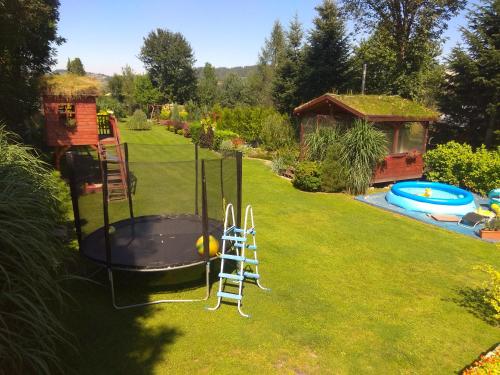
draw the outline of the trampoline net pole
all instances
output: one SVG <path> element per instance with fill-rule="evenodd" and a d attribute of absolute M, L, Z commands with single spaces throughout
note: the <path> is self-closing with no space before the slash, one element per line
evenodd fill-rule
<path fill-rule="evenodd" d="M 128 144 L 124 143 L 125 164 L 126 170 L 126 174 L 127 194 L 128 202 L 130 218 L 134 220 L 134 215 L 132 198 L 131 191 L 130 175 L 129 162 L 129 157 Z"/>
<path fill-rule="evenodd" d="M 237 210 L 237 217 L 236 219 L 238 228 L 239 227 L 241 227 L 242 205 L 242 152 L 237 151 L 239 152 L 236 152 L 236 169 L 237 177 L 236 175 L 237 181 L 237 206 L 236 204 Z"/>
<path fill-rule="evenodd" d="M 210 258 L 209 251 L 208 214 L 207 196 L 206 175 L 205 164 L 205 160 L 201 160 L 202 182 L 202 225 L 203 237 L 204 257 L 206 262 L 208 263 Z"/>
<path fill-rule="evenodd" d="M 109 234 L 109 223 L 108 190 L 108 176 L 107 165 L 106 161 L 101 160 L 102 176 L 103 208 L 104 230 L 104 235 L 106 254 L 106 264 L 109 270 L 111 264 L 111 248 Z"/>
<path fill-rule="evenodd" d="M 79 246 L 79 251 L 81 247 L 82 236 L 80 215 L 78 200 L 78 188 L 75 174 L 74 157 L 72 152 L 67 152 L 66 157 L 69 173 L 70 191 L 74 216 L 74 220 L 76 233 Z"/>
<path fill-rule="evenodd" d="M 198 149 L 198 143 L 195 143 L 195 215 L 199 216 L 197 215 L 199 214 L 198 203 L 198 193 L 199 185 L 198 187 L 199 181 L 198 182 L 199 175 L 199 171 L 198 164 L 199 166 Z"/>

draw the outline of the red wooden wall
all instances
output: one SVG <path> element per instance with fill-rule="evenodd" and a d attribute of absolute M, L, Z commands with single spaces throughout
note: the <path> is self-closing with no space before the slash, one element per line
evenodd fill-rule
<path fill-rule="evenodd" d="M 415 153 L 389 154 L 376 170 L 373 180 L 374 183 L 394 181 L 409 179 L 422 178 L 424 165 L 422 155 L 420 152 Z"/>
<path fill-rule="evenodd" d="M 43 100 L 43 104 L 45 116 L 45 139 L 48 146 L 95 145 L 98 143 L 98 132 L 95 97 L 69 98 L 54 96 L 44 96 Z M 68 128 L 60 119 L 58 111 L 58 106 L 64 103 L 71 103 L 75 105 L 76 128 L 72 129 Z"/>

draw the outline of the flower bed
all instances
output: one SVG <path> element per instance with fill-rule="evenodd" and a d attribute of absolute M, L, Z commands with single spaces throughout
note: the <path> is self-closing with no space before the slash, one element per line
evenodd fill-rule
<path fill-rule="evenodd" d="M 492 350 L 486 354 L 481 356 L 470 366 L 463 371 L 461 375 L 475 375 L 500 374 L 500 344 Z"/>

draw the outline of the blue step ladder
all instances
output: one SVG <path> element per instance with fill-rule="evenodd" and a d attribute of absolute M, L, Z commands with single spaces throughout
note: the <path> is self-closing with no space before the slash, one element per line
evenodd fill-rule
<path fill-rule="evenodd" d="M 219 256 L 221 260 L 221 266 L 219 275 L 219 288 L 217 294 L 218 299 L 215 307 L 207 308 L 209 310 L 217 310 L 220 306 L 223 298 L 232 300 L 237 302 L 238 310 L 243 317 L 251 316 L 242 312 L 243 282 L 247 279 L 251 279 L 255 280 L 258 287 L 264 290 L 270 290 L 260 284 L 260 276 L 258 268 L 259 263 L 257 253 L 256 232 L 253 214 L 253 210 L 251 204 L 246 207 L 244 224 L 244 228 L 238 228 L 236 224 L 233 205 L 229 203 L 226 208 L 224 225 L 224 229 L 222 237 L 222 252 Z M 238 293 L 229 293 L 224 291 L 226 282 L 238 285 Z M 226 261 L 236 262 L 236 273 L 229 273 L 225 272 Z M 226 251 L 234 248 L 236 254 L 231 254 Z M 247 250 L 252 252 L 253 256 L 247 258 Z M 252 264 L 256 268 L 254 273 L 251 268 Z"/>

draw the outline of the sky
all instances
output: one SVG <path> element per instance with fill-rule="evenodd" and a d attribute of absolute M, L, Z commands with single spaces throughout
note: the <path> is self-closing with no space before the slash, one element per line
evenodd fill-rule
<path fill-rule="evenodd" d="M 306 30 L 311 28 L 313 19 L 316 15 L 314 8 L 321 0 L 181 0 L 84 0 L 61 0 L 59 28 L 59 34 L 66 39 L 65 43 L 57 48 L 57 68 L 65 69 L 68 58 L 80 57 L 87 72 L 109 74 L 120 73 L 122 67 L 128 63 L 136 73 L 144 72 L 144 67 L 138 57 L 143 41 L 150 31 L 160 28 L 182 33 L 192 46 L 196 60 L 195 66 L 203 66 L 207 61 L 217 67 L 229 67 L 256 64 L 258 54 L 276 19 L 286 26 L 296 13 Z M 459 27 L 466 25 L 465 12 L 450 21 L 445 36 L 447 40 L 443 48 L 445 55 L 460 39 Z M 352 24 L 348 23 L 348 29 L 352 32 Z M 478 1 L 470 0 L 469 6 Z"/>

